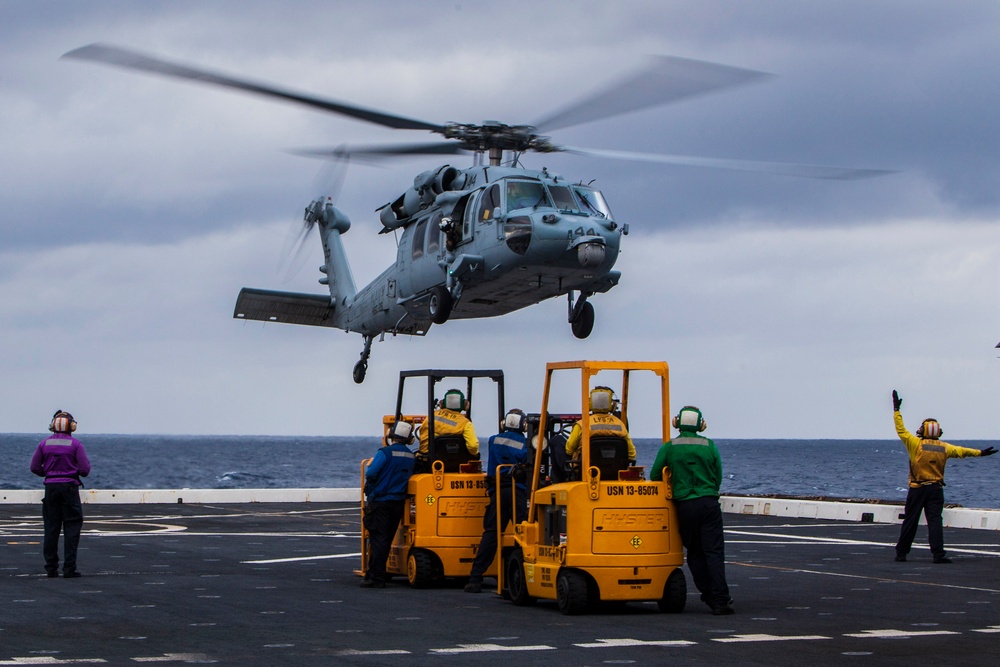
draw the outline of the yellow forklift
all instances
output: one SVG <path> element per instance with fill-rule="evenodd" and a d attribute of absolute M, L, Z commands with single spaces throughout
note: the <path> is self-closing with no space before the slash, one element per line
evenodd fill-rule
<path fill-rule="evenodd" d="M 492 424 L 499 425 L 504 415 L 504 379 L 502 370 L 413 370 L 400 372 L 395 414 L 383 416 L 383 438 L 396 420 L 408 421 L 427 432 L 428 452 L 408 482 L 406 508 L 402 521 L 395 535 L 386 567 L 387 575 L 404 575 L 412 587 L 423 588 L 440 583 L 447 578 L 468 578 L 483 531 L 483 519 L 488 501 L 481 460 L 469 456 L 462 436 L 438 436 L 434 433 L 435 387 L 444 380 L 459 380 L 463 384 L 469 407 L 467 416 L 471 419 L 474 380 L 489 380 L 495 384 L 497 399 L 497 417 Z M 425 414 L 404 414 L 404 389 L 406 380 L 426 380 L 427 404 Z M 361 492 L 362 538 L 361 569 L 355 572 L 364 576 L 368 561 L 368 536 L 363 523 L 365 501 Z M 365 470 L 371 460 L 367 459 L 361 465 L 362 489 Z M 496 576 L 495 563 L 486 575 Z"/>
<path fill-rule="evenodd" d="M 636 373 L 654 373 L 659 382 L 660 400 L 633 401 L 633 405 L 653 406 L 659 411 L 662 441 L 669 439 L 669 371 L 666 362 L 571 361 L 547 364 L 542 406 L 534 424 L 539 442 L 547 442 L 546 456 L 535 456 L 528 519 L 513 528 L 513 546 L 505 557 L 497 588 L 517 606 L 526 606 L 539 599 L 556 601 L 563 614 L 578 614 L 595 609 L 601 602 L 657 601 L 660 611 L 676 613 L 683 611 L 688 591 L 683 570 L 683 551 L 669 481 L 646 481 L 643 469 L 628 460 L 626 440 L 621 436 L 609 436 L 602 430 L 594 437 L 589 417 L 592 389 L 609 389 L 594 385 L 599 373 L 601 385 L 610 385 L 606 377 L 620 378 L 620 408 L 611 411 L 627 426 L 629 418 L 630 381 Z M 556 371 L 579 372 L 581 412 L 577 414 L 549 413 L 551 382 Z M 581 422 L 578 463 L 570 463 L 564 479 L 544 472 L 562 473 L 554 444 L 564 440 L 566 428 L 574 417 Z"/>

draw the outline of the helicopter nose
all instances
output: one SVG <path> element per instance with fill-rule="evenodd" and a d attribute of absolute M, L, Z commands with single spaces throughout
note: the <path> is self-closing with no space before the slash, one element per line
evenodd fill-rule
<path fill-rule="evenodd" d="M 585 243 L 577 246 L 577 259 L 582 268 L 590 268 L 599 266 L 604 262 L 606 254 L 606 249 L 604 243 Z"/>

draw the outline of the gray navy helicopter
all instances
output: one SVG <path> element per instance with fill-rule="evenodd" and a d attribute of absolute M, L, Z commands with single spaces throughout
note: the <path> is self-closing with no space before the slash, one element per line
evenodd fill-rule
<path fill-rule="evenodd" d="M 209 84 L 274 98 L 394 129 L 421 130 L 444 136 L 445 141 L 304 151 L 299 153 L 338 160 L 420 155 L 473 155 L 473 165 L 464 169 L 447 164 L 417 174 L 411 187 L 378 209 L 382 233 L 398 233 L 396 261 L 362 290 L 356 288 L 341 237 L 352 225 L 330 196 L 314 199 L 305 209 L 304 233 L 318 226 L 325 259 L 318 282 L 328 287 L 329 295 L 242 288 L 233 315 L 239 319 L 329 327 L 362 334 L 364 348 L 352 374 L 356 383 L 364 382 L 373 340 L 386 334 L 425 335 L 431 327 L 451 320 L 499 316 L 565 294 L 572 333 L 582 339 L 590 336 L 596 315 L 589 297 L 611 290 L 622 274 L 614 269 L 622 239 L 630 227 L 616 221 L 601 191 L 581 181 L 574 182 L 548 171 L 523 168 L 520 158 L 526 153 L 568 152 L 598 157 L 765 172 L 806 177 L 849 180 L 889 173 L 877 170 L 587 149 L 557 145 L 541 134 L 756 81 L 765 73 L 677 57 L 654 56 L 645 68 L 532 125 L 511 125 L 495 121 L 435 124 L 170 62 L 111 45 L 93 44 L 68 52 L 63 56 Z"/>

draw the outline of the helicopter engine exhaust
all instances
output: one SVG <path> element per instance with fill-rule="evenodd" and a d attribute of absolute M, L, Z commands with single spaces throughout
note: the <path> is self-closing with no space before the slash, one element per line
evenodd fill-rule
<path fill-rule="evenodd" d="M 592 242 L 581 244 L 577 247 L 577 259 L 582 268 L 592 268 L 600 266 L 605 260 L 606 254 L 606 249 L 603 243 Z"/>
<path fill-rule="evenodd" d="M 383 207 L 380 213 L 380 221 L 385 229 L 390 230 L 403 226 L 414 216 L 433 204 L 438 195 L 451 190 L 461 189 L 464 184 L 464 179 L 459 170 L 447 164 L 437 169 L 426 171 L 415 177 L 413 187 L 390 204 Z"/>

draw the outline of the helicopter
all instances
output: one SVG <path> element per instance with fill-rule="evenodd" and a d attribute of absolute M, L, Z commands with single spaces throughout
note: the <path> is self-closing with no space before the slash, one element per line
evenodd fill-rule
<path fill-rule="evenodd" d="M 769 76 L 762 72 L 672 56 L 653 56 L 645 67 L 529 126 L 497 122 L 436 124 L 185 65 L 116 46 L 96 43 L 73 50 L 61 56 L 222 87 L 293 103 L 393 129 L 424 131 L 443 136 L 445 141 L 296 151 L 304 155 L 344 161 L 359 157 L 375 159 L 393 156 L 473 154 L 473 166 L 461 168 L 447 164 L 418 173 L 411 188 L 377 209 L 382 233 L 398 233 L 395 261 L 364 288 L 357 290 L 342 239 L 352 223 L 329 195 L 312 200 L 303 211 L 304 234 L 318 227 L 324 255 L 319 283 L 328 287 L 328 294 L 310 294 L 243 287 L 238 296 L 233 314 L 236 319 L 328 327 L 362 335 L 364 347 L 352 373 L 356 384 L 364 381 L 374 339 L 387 335 L 426 335 L 430 328 L 452 320 L 501 316 L 554 297 L 567 297 L 567 319 L 574 337 L 585 339 L 592 333 L 596 315 L 590 298 L 616 287 L 622 274 L 614 268 L 629 224 L 617 222 L 601 190 L 584 181 L 572 181 L 545 169 L 528 169 L 520 163 L 523 154 L 564 152 L 595 157 L 766 172 L 804 177 L 849 180 L 890 173 L 879 170 L 603 150 L 558 145 L 541 133 L 587 123 L 757 81 Z"/>

